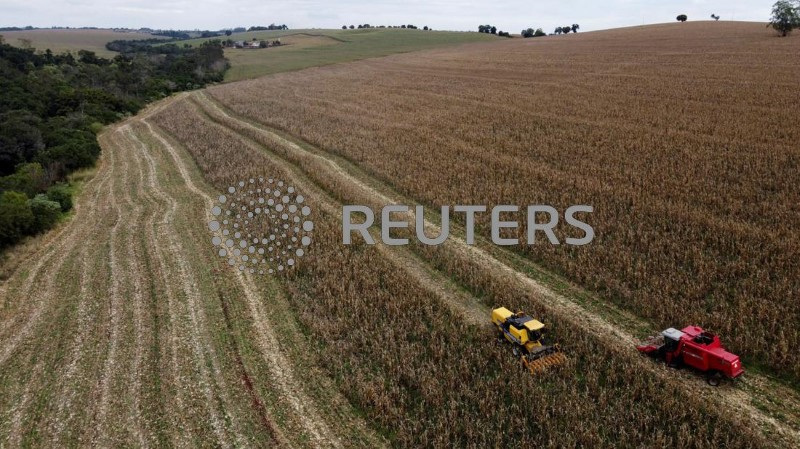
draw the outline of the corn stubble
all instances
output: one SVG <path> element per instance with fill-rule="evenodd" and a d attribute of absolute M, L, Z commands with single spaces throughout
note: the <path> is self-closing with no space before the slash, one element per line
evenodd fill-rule
<path fill-rule="evenodd" d="M 238 114 L 285 131 L 354 162 L 408 196 L 430 205 L 475 204 L 550 204 L 561 210 L 572 204 L 589 204 L 596 208 L 590 219 L 598 238 L 582 248 L 549 245 L 546 240 L 517 248 L 524 255 L 652 321 L 658 327 L 696 323 L 723 334 L 726 344 L 750 362 L 757 362 L 796 380 L 800 374 L 800 334 L 795 323 L 800 322 L 800 243 L 800 186 L 798 182 L 800 129 L 796 126 L 800 104 L 800 39 L 776 39 L 756 23 L 698 23 L 636 28 L 556 38 L 507 41 L 490 46 L 466 46 L 315 69 L 211 88 L 210 94 Z M 567 228 L 558 231 L 563 243 Z"/>
<path fill-rule="evenodd" d="M 414 282 L 375 247 L 360 245 L 342 246 L 339 219 L 321 204 L 323 195 L 307 191 L 307 200 L 315 211 L 314 247 L 283 285 L 303 324 L 309 329 L 309 350 L 317 353 L 321 366 L 335 379 L 343 392 L 399 447 L 434 446 L 444 447 L 537 446 L 609 446 L 747 447 L 768 445 L 759 434 L 673 385 L 640 373 L 635 356 L 604 347 L 576 326 L 554 320 L 559 338 L 568 343 L 569 361 L 567 366 L 536 378 L 523 371 L 504 348 L 498 347 L 489 326 L 472 325 L 435 299 L 425 287 Z M 180 102 L 154 117 L 157 124 L 187 148 L 208 182 L 221 191 L 244 176 L 268 174 L 293 181 L 295 163 L 276 152 L 255 148 L 252 140 L 230 126 L 217 125 L 192 102 Z M 475 282 L 491 292 L 486 302 L 508 301 L 508 306 L 534 309 L 536 301 L 488 274 L 474 273 Z M 323 201 L 349 201 L 346 186 Z M 463 263 L 449 272 L 469 271 L 471 267 Z"/>

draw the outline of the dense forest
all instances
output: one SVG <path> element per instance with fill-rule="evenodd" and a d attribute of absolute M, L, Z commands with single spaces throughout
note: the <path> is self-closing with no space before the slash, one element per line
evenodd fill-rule
<path fill-rule="evenodd" d="M 199 88 L 211 82 L 221 81 L 228 64 L 219 41 L 211 41 L 194 48 L 168 43 L 121 41 L 111 42 L 108 47 L 121 53 L 111 59 L 100 58 L 92 52 L 53 54 L 49 49 L 43 52 L 15 47 L 4 43 L 0 36 L 0 250 L 27 236 L 41 232 L 53 226 L 60 216 L 72 208 L 72 189 L 68 182 L 68 174 L 93 165 L 101 152 L 95 136 L 103 126 L 135 113 L 148 102 L 178 91 Z"/>

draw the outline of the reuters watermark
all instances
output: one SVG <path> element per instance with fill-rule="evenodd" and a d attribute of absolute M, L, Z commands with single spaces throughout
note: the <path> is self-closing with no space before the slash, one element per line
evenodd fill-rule
<path fill-rule="evenodd" d="M 450 236 L 451 208 L 454 214 L 462 214 L 465 226 L 465 242 L 470 245 L 475 245 L 476 217 L 480 214 L 491 213 L 491 241 L 497 246 L 512 246 L 521 244 L 519 238 L 502 237 L 504 230 L 520 229 L 520 221 L 503 218 L 510 215 L 527 213 L 526 243 L 531 246 L 537 242 L 537 235 L 544 235 L 552 246 L 562 244 L 554 231 L 560 222 L 561 215 L 556 208 L 548 205 L 531 205 L 524 208 L 513 205 L 496 205 L 489 211 L 487 206 L 471 205 L 442 206 L 440 210 L 441 222 L 437 236 L 427 236 L 425 229 L 430 224 L 425 221 L 424 206 L 417 205 L 413 209 L 413 214 L 417 240 L 424 245 L 435 246 L 443 244 Z M 353 233 L 359 234 L 365 243 L 372 245 L 376 243 L 369 231 L 375 222 L 375 213 L 370 207 L 359 205 L 345 205 L 342 210 L 342 243 L 350 246 L 353 242 Z M 410 216 L 412 208 L 406 205 L 387 205 L 380 211 L 381 223 L 381 239 L 384 244 L 390 246 L 401 246 L 410 244 L 410 239 L 405 237 L 392 237 L 392 230 L 408 229 L 411 221 L 393 218 L 393 216 Z M 564 221 L 570 226 L 576 229 L 580 237 L 566 237 L 564 243 L 571 246 L 581 246 L 589 244 L 594 240 L 595 234 L 593 227 L 575 216 L 594 212 L 594 207 L 586 205 L 574 205 L 566 209 L 563 214 Z M 354 213 L 363 216 L 363 221 L 353 221 Z M 547 220 L 539 220 L 543 216 L 547 216 Z"/>
<path fill-rule="evenodd" d="M 311 246 L 314 223 L 311 218 L 312 211 L 305 197 L 294 187 L 281 180 L 261 177 L 242 180 L 229 187 L 226 194 L 220 195 L 209 210 L 210 217 L 207 224 L 212 234 L 211 242 L 217 255 L 235 269 L 252 274 L 274 274 L 284 272 L 295 267 Z M 553 245 L 584 246 L 595 239 L 595 230 L 586 220 L 595 209 L 588 205 L 576 205 L 568 207 L 561 213 L 555 207 L 547 205 L 498 205 L 491 208 L 480 205 L 441 206 L 437 223 L 425 221 L 425 206 L 412 206 L 392 204 L 384 206 L 379 213 L 382 244 L 390 246 L 410 245 L 410 229 L 413 223 L 416 238 L 422 245 L 435 246 L 445 243 L 451 236 L 451 220 L 458 219 L 463 225 L 465 243 L 475 245 L 477 223 L 489 222 L 491 231 L 491 242 L 498 246 L 533 245 L 543 238 Z M 370 207 L 361 205 L 344 205 L 342 209 L 342 245 L 354 244 L 354 235 L 369 245 L 377 244 L 369 230 L 376 225 L 376 214 Z M 561 242 L 555 230 L 562 222 L 571 228 Z M 522 233 L 520 220 L 524 215 L 526 230 Z"/>
<path fill-rule="evenodd" d="M 295 266 L 312 241 L 311 234 L 315 226 L 310 217 L 312 211 L 303 195 L 294 187 L 280 180 L 260 177 L 241 181 L 227 189 L 227 194 L 219 196 L 210 211 L 212 218 L 207 225 L 212 234 L 211 241 L 219 257 L 225 258 L 230 266 L 235 267 L 240 271 L 255 274 L 271 274 L 285 271 Z"/>

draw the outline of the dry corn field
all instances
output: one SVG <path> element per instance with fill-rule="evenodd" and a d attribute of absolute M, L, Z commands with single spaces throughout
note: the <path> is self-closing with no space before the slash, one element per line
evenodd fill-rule
<path fill-rule="evenodd" d="M 800 375 L 800 335 L 796 326 L 800 319 L 800 127 L 796 126 L 800 112 L 800 39 L 778 40 L 756 24 L 680 24 L 569 36 L 563 39 L 530 40 L 406 55 L 292 73 L 209 89 L 211 95 L 237 114 L 287 132 L 353 162 L 406 195 L 428 205 L 477 204 L 550 204 L 561 210 L 572 204 L 592 205 L 596 241 L 579 249 L 543 244 L 518 248 L 526 257 L 573 280 L 662 327 L 696 321 L 725 335 L 729 346 L 749 359 L 796 378 Z"/>
<path fill-rule="evenodd" d="M 13 272 L 0 288 L 0 446 L 363 447 L 795 447 L 800 445 L 800 393 L 785 380 L 800 376 L 798 281 L 798 130 L 784 124 L 797 122 L 800 38 L 774 39 L 761 25 L 720 23 L 651 27 L 538 39 L 519 39 L 415 53 L 270 76 L 175 96 L 103 132 L 101 165 L 79 197 L 75 218 L 19 253 L 31 260 Z M 465 244 L 463 223 L 455 223 L 452 238 L 439 247 L 341 244 L 341 213 L 343 204 L 365 204 L 377 209 L 386 204 L 511 204 L 594 205 L 595 242 L 583 247 L 499 248 L 488 243 L 485 220 L 476 246 Z M 242 275 L 216 254 L 206 225 L 213 201 L 239 180 L 261 176 L 285 180 L 304 194 L 314 216 L 313 244 L 297 268 L 282 276 Z M 734 385 L 711 388 L 695 372 L 674 370 L 637 354 L 634 343 L 662 327 L 699 324 L 720 332 L 731 349 L 764 366 Z M 501 305 L 530 312 L 549 324 L 568 357 L 566 365 L 535 377 L 522 370 L 488 325 L 490 309 Z M 440 218 L 429 210 L 425 228 L 434 231 Z M 776 95 L 782 95 L 786 110 L 771 105 Z"/>

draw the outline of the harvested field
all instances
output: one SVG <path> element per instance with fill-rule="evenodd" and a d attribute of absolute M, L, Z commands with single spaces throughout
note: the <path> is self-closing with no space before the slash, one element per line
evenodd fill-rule
<path fill-rule="evenodd" d="M 276 317 L 286 316 L 287 300 L 273 289 L 262 292 L 221 266 L 207 248 L 206 215 L 210 192 L 192 184 L 200 177 L 187 155 L 164 139 L 145 119 L 176 99 L 170 99 L 119 125 L 111 127 L 100 137 L 104 152 L 101 165 L 79 199 L 75 218 L 60 230 L 53 244 L 43 246 L 4 283 L 0 345 L 0 446 L 160 446 L 223 447 L 260 446 L 341 447 L 344 441 L 356 446 L 383 446 L 384 440 L 370 430 L 328 379 L 321 375 L 307 352 L 295 349 L 303 337 L 294 320 L 275 322 Z M 325 404 L 312 409 L 310 397 Z"/>

